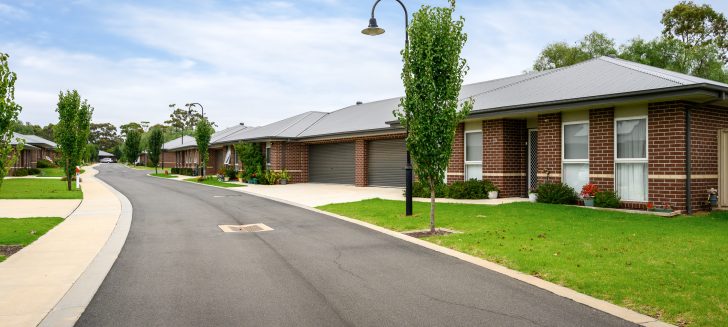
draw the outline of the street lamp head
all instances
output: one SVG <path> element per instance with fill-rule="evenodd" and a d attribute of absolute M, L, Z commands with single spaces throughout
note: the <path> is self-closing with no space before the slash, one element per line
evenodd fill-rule
<path fill-rule="evenodd" d="M 170 109 L 171 108 L 173 108 L 177 105 L 175 104 L 169 104 Z"/>
<path fill-rule="evenodd" d="M 375 36 L 383 34 L 386 31 L 378 26 L 376 18 L 372 17 L 369 21 L 369 26 L 366 28 L 362 30 L 362 35 L 363 34 L 371 36 Z"/>

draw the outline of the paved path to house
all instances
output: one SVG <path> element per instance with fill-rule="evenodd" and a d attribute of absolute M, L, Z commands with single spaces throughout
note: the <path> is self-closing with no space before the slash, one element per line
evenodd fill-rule
<path fill-rule="evenodd" d="M 53 309 L 72 287 L 105 245 L 115 227 L 121 211 L 121 205 L 118 199 L 107 186 L 92 177 L 96 171 L 88 168 L 83 175 L 84 199 L 79 207 L 67 219 L 34 242 L 0 264 L 0 326 L 36 326 Z"/>
<path fill-rule="evenodd" d="M 408 326 L 629 326 L 625 321 L 491 271 L 360 226 L 300 208 L 229 190 L 144 176 L 146 172 L 135 171 L 118 165 L 103 165 L 99 177 L 127 196 L 133 205 L 133 220 L 131 230 L 120 256 L 76 326 Z M 217 225 L 263 223 L 275 229 L 267 232 L 242 234 L 223 233 Z"/>
<path fill-rule="evenodd" d="M 14 200 L 4 199 L 0 201 L 0 217 L 11 218 L 46 217 L 60 217 L 64 218 L 69 216 L 80 204 L 82 200 L 27 200 L 23 199 L 19 200 Z"/>

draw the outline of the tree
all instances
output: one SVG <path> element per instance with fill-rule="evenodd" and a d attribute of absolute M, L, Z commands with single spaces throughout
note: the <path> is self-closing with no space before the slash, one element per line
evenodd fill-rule
<path fill-rule="evenodd" d="M 664 27 L 662 34 L 669 39 L 679 39 L 687 51 L 704 47 L 713 47 L 717 51 L 719 59 L 723 61 L 725 65 L 728 61 L 728 22 L 723 14 L 717 12 L 709 5 L 705 4 L 698 6 L 692 1 L 682 1 L 672 8 L 664 11 L 661 21 Z"/>
<path fill-rule="evenodd" d="M 141 151 L 141 138 L 142 134 L 139 130 L 135 129 L 131 129 L 127 131 L 123 149 L 125 158 L 128 163 L 134 164 L 139 156 Z"/>
<path fill-rule="evenodd" d="M 61 153 L 61 160 L 67 180 L 67 185 L 69 192 L 72 187 L 72 177 L 75 172 L 75 167 L 79 165 L 86 148 L 90 132 L 90 123 L 94 108 L 90 106 L 86 100 L 81 101 L 81 97 L 77 91 L 73 91 L 59 92 L 59 101 L 57 105 L 56 111 L 59 115 L 59 122 L 55 127 L 54 134 L 56 137 L 56 142 Z"/>
<path fill-rule="evenodd" d="M 17 80 L 17 75 L 9 69 L 8 62 L 9 55 L 0 52 L 0 187 L 2 187 L 3 180 L 8 173 L 10 168 L 14 165 L 23 146 L 22 140 L 18 140 L 15 148 L 12 144 L 14 126 L 20 112 L 22 111 L 22 107 L 14 102 L 15 81 Z"/>
<path fill-rule="evenodd" d="M 202 168 L 201 174 L 204 178 L 206 165 L 209 159 L 209 155 L 208 150 L 212 134 L 214 133 L 214 130 L 209 122 L 206 118 L 202 118 L 197 124 L 195 131 L 195 138 L 200 158 L 200 161 Z"/>
<path fill-rule="evenodd" d="M 127 136 L 129 132 L 133 130 L 143 134 L 144 130 L 141 124 L 135 122 L 131 122 L 120 126 L 119 128 L 121 132 L 121 135 L 126 136 Z"/>
<path fill-rule="evenodd" d="M 111 123 L 92 123 L 90 129 L 90 138 L 89 142 L 98 145 L 100 149 L 107 150 L 111 149 L 115 146 L 121 143 L 121 138 L 117 131 L 117 127 Z"/>
<path fill-rule="evenodd" d="M 202 119 L 202 115 L 194 109 L 189 110 L 185 109 L 177 108 L 170 114 L 170 119 L 164 122 L 166 124 L 175 129 L 179 131 L 186 131 L 190 130 L 196 126 L 198 122 Z"/>
<path fill-rule="evenodd" d="M 468 36 L 463 32 L 464 19 L 453 20 L 452 15 L 455 8 L 455 1 L 451 0 L 450 7 L 436 7 L 424 6 L 414 14 L 412 23 L 409 29 L 411 43 L 402 51 L 404 64 L 402 74 L 405 91 L 405 97 L 401 99 L 400 110 L 396 110 L 395 114 L 408 131 L 406 143 L 414 164 L 414 170 L 421 181 L 429 186 L 431 195 L 430 206 L 430 232 L 435 233 L 435 191 L 438 184 L 442 183 L 450 158 L 457 125 L 465 118 L 472 108 L 472 101 L 468 100 L 460 104 L 458 98 L 463 81 L 468 69 L 465 59 L 460 57 Z"/>
<path fill-rule="evenodd" d="M 610 56 L 617 55 L 614 40 L 602 33 L 593 31 L 576 44 L 572 46 L 564 42 L 553 43 L 546 46 L 542 51 L 534 64 L 533 70 L 540 71 L 568 66 L 600 56 Z"/>
<path fill-rule="evenodd" d="M 155 174 L 158 173 L 157 168 L 159 163 L 160 157 L 162 150 L 162 146 L 164 142 L 164 134 L 161 127 L 153 127 L 150 132 L 148 143 L 148 153 L 149 159 L 155 167 Z"/>
<path fill-rule="evenodd" d="M 99 156 L 99 147 L 94 144 L 90 143 L 85 146 L 84 156 L 83 157 L 84 161 L 88 163 L 91 162 L 98 162 Z"/>

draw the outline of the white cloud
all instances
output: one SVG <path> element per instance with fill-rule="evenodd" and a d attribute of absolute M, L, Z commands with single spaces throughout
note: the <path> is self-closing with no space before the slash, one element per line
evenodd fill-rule
<path fill-rule="evenodd" d="M 352 104 L 357 100 L 370 101 L 401 95 L 402 89 L 399 73 L 401 68 L 399 53 L 403 40 L 399 9 L 391 4 L 381 9 L 380 24 L 387 27 L 387 33 L 377 38 L 362 36 L 359 31 L 367 24 L 368 12 L 356 17 L 335 14 L 329 18 L 301 13 L 295 1 L 276 1 L 235 11 L 206 8 L 195 12 L 181 9 L 167 10 L 133 6 L 112 7 L 99 14 L 106 24 L 92 27 L 104 29 L 131 42 L 153 50 L 149 53 L 115 59 L 101 55 L 37 46 L 33 41 L 1 44 L 0 48 L 11 53 L 11 65 L 18 73 L 17 100 L 25 108 L 20 118 L 39 123 L 55 122 L 54 110 L 58 91 L 74 87 L 96 107 L 95 120 L 119 123 L 145 120 L 159 123 L 168 117 L 170 103 L 201 102 L 205 107 L 205 112 L 222 127 L 242 122 L 252 125 L 264 124 L 308 110 L 333 110 Z M 465 81 L 472 82 L 518 74 L 530 66 L 544 44 L 556 41 L 573 42 L 592 30 L 603 31 L 621 43 L 638 34 L 649 39 L 660 32 L 659 16 L 667 5 L 662 1 L 641 2 L 642 8 L 627 0 L 615 0 L 606 2 L 559 3 L 550 1 L 474 2 L 459 1 L 459 13 L 465 16 L 469 40 L 464 53 L 472 70 Z M 318 3 L 339 4 L 338 0 L 310 0 Z"/>

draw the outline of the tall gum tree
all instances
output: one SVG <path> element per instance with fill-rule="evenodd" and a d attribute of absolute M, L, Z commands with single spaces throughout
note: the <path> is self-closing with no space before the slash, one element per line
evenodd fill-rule
<path fill-rule="evenodd" d="M 456 1 L 451 0 L 450 7 L 439 7 L 423 6 L 414 15 L 409 30 L 410 42 L 402 52 L 404 64 L 402 74 L 405 91 L 405 97 L 401 99 L 400 108 L 395 114 L 401 123 L 408 131 L 407 146 L 412 158 L 414 170 L 420 181 L 426 183 L 430 189 L 430 232 L 435 233 L 435 190 L 437 185 L 442 183 L 451 155 L 455 132 L 458 124 L 468 115 L 473 105 L 471 100 L 459 101 L 459 95 L 463 81 L 468 70 L 467 61 L 460 56 L 468 36 L 463 32 L 464 18 L 452 19 Z"/>

